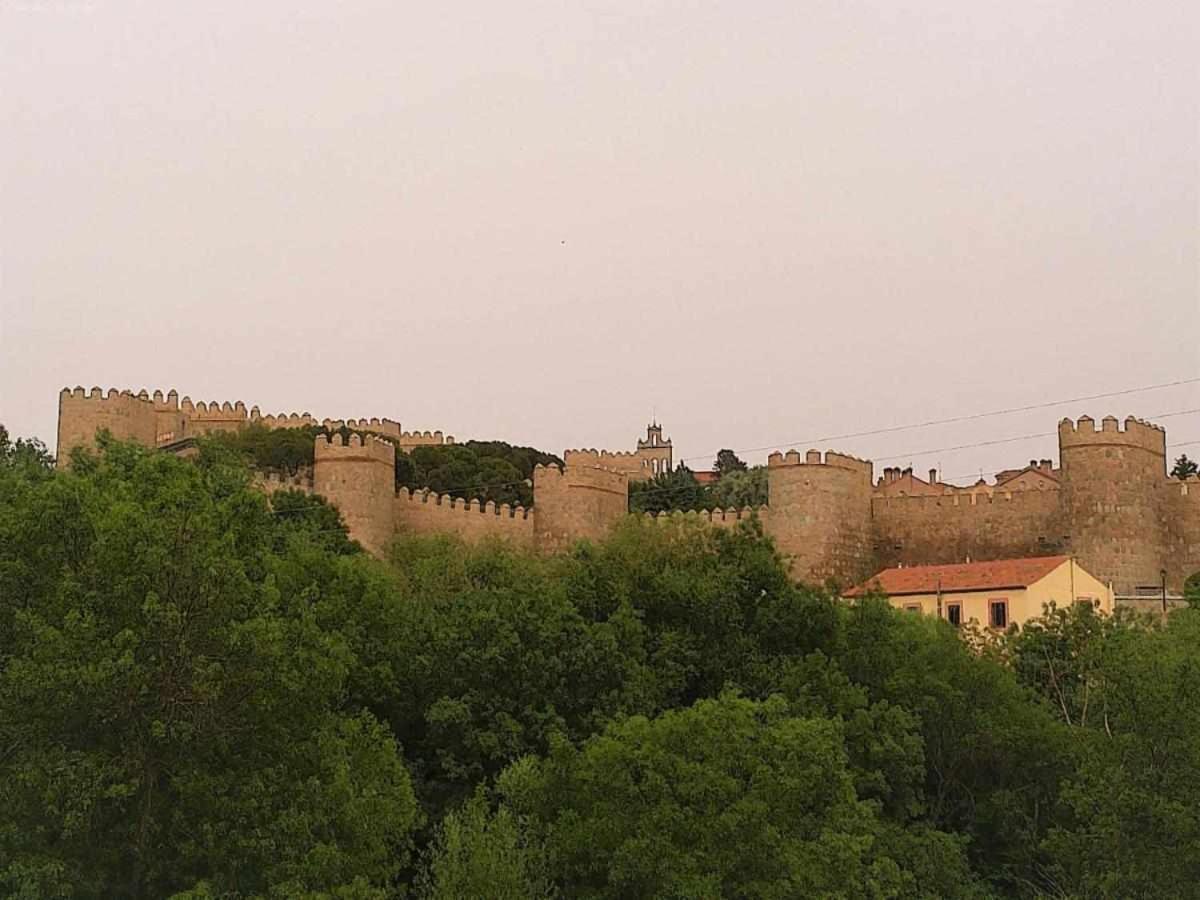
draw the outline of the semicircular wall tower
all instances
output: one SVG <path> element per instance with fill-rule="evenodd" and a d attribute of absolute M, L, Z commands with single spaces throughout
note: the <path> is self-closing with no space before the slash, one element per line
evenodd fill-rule
<path fill-rule="evenodd" d="M 815 584 L 836 580 L 842 586 L 855 583 L 873 574 L 873 546 L 871 534 L 872 463 L 831 451 L 824 453 L 811 449 L 802 457 L 798 452 L 772 453 L 768 460 L 768 504 L 770 511 L 766 526 L 778 549 L 791 560 L 791 574 L 796 579 Z"/>
<path fill-rule="evenodd" d="M 1160 486 L 1166 481 L 1166 450 L 1164 429 L 1129 416 L 1122 425 L 1115 417 L 1104 417 L 1098 430 L 1093 419 L 1084 415 L 1075 423 L 1068 419 L 1061 420 L 1058 431 L 1062 473 L 1062 497 L 1071 550 L 1084 568 L 1104 582 L 1111 582 L 1117 594 L 1133 594 L 1136 587 L 1158 585 L 1165 562 L 1165 525 L 1160 509 Z"/>

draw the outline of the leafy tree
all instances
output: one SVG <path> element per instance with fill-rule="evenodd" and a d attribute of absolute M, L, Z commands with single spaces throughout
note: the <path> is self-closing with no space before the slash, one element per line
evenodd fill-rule
<path fill-rule="evenodd" d="M 560 741 L 545 759 L 526 758 L 508 769 L 499 780 L 499 792 L 513 809 L 528 816 L 534 831 L 544 840 L 550 867 L 565 897 L 625 897 L 970 896 L 975 893 L 959 840 L 931 833 L 923 845 L 909 844 L 905 849 L 923 860 L 915 867 L 908 856 L 890 856 L 886 830 L 873 806 L 857 799 L 847 763 L 840 724 L 832 719 L 794 717 L 782 697 L 758 702 L 726 694 L 652 719 L 634 717 L 612 725 L 578 749 Z"/>
<path fill-rule="evenodd" d="M 1092 701 L 1102 708 L 1077 735 L 1073 748 L 1077 768 L 1062 790 L 1066 816 L 1044 841 L 1053 859 L 1053 875 L 1061 892 L 1077 896 L 1166 898 L 1184 895 L 1200 880 L 1200 721 L 1200 672 L 1195 649 L 1200 639 L 1200 612 L 1182 609 L 1172 614 L 1166 627 L 1122 623 L 1105 634 L 1097 658 L 1105 689 Z"/>
<path fill-rule="evenodd" d="M 337 557 L 292 531 L 271 514 L 264 496 L 249 488 L 247 470 L 213 459 L 202 465 L 103 439 L 99 456 L 80 455 L 73 470 L 27 484 L 0 513 L 0 814 L 0 892 L 30 897 L 160 897 L 187 890 L 195 895 L 386 896 L 405 863 L 419 810 L 394 738 L 371 716 L 342 706 L 347 677 L 356 663 L 343 635 L 318 623 L 306 592 L 281 589 L 271 570 L 293 554 L 337 566 Z"/>
<path fill-rule="evenodd" d="M 799 589 L 791 582 L 781 558 L 756 523 L 733 529 L 715 529 L 687 519 L 665 524 L 631 516 L 603 544 L 581 547 L 568 574 L 568 595 L 587 619 L 605 623 L 634 621 L 639 627 L 627 639 L 637 640 L 632 649 L 637 655 L 636 681 L 628 688 L 629 709 L 650 712 L 691 703 L 698 698 L 715 696 L 728 684 L 747 686 L 767 660 L 778 654 L 803 655 L 832 637 L 836 615 L 828 598 Z"/>
<path fill-rule="evenodd" d="M 702 508 L 703 490 L 690 469 L 682 464 L 669 472 L 661 473 L 646 481 L 634 481 L 629 484 L 629 499 L 630 511 L 656 513 L 673 510 L 689 510 Z"/>
<path fill-rule="evenodd" d="M 354 541 L 349 538 L 347 529 L 338 509 L 322 497 L 294 490 L 278 490 L 270 496 L 271 513 L 277 518 L 274 546 L 276 552 L 283 553 L 291 539 L 298 537 L 304 542 L 309 542 L 335 554 L 350 554 L 362 552 L 362 548 Z"/>
<path fill-rule="evenodd" d="M 713 464 L 712 471 L 720 477 L 723 477 L 734 472 L 743 472 L 747 470 L 747 465 L 736 454 L 732 449 L 721 449 L 717 454 Z"/>
<path fill-rule="evenodd" d="M 533 502 L 531 479 L 535 467 L 540 464 L 562 464 L 559 458 L 528 447 L 516 447 L 499 441 L 483 442 L 471 441 L 464 444 L 417 446 L 408 453 L 397 453 L 396 485 L 413 489 L 427 489 L 457 497 L 515 505 L 531 506 Z"/>
<path fill-rule="evenodd" d="M 4 425 L 0 423 L 0 467 L 11 470 L 19 470 L 26 475 L 46 474 L 53 468 L 54 458 L 48 451 L 44 443 L 35 438 L 29 439 L 18 438 L 15 442 L 11 440 L 10 436 Z"/>
<path fill-rule="evenodd" d="M 763 466 L 756 466 L 747 470 L 730 472 L 714 483 L 704 486 L 704 493 L 702 501 L 703 508 L 740 509 L 761 507 L 768 504 L 767 468 Z"/>
<path fill-rule="evenodd" d="M 1105 712 L 1106 675 L 1103 664 L 1103 648 L 1117 627 L 1132 627 L 1127 620 L 1099 616 L 1091 605 L 1078 604 L 1068 608 L 1050 607 L 1042 616 L 1028 621 L 1020 631 L 1007 637 L 1013 669 L 1020 680 L 1043 696 L 1065 724 L 1086 727 Z"/>
<path fill-rule="evenodd" d="M 469 547 L 449 537 L 419 537 L 399 540 L 393 550 L 401 601 L 379 609 L 379 622 L 361 633 L 373 648 L 360 654 L 387 675 L 373 679 L 382 689 L 371 705 L 404 739 L 424 801 L 437 811 L 451 805 L 522 754 L 543 752 L 554 734 L 582 737 L 593 732 L 620 709 L 628 662 L 625 650 L 618 643 L 620 630 L 635 628 L 635 623 L 591 623 L 570 600 L 555 561 L 541 559 L 496 542 Z"/>
<path fill-rule="evenodd" d="M 460 809 L 448 813 L 438 829 L 422 879 L 422 895 L 430 900 L 534 900 L 556 896 L 556 891 L 548 876 L 544 850 L 531 841 L 515 815 L 503 804 L 494 812 L 489 810 L 485 795 L 480 790 Z"/>
<path fill-rule="evenodd" d="M 219 432 L 205 437 L 204 443 L 220 446 L 242 455 L 249 463 L 259 470 L 282 472 L 295 475 L 303 468 L 312 467 L 314 460 L 314 440 L 316 435 L 324 433 L 322 426 L 307 426 L 291 428 L 269 428 L 259 423 L 252 423 L 234 432 Z"/>
<path fill-rule="evenodd" d="M 1171 477 L 1181 479 L 1185 479 L 1197 475 L 1200 470 L 1200 465 L 1195 461 L 1189 459 L 1187 455 L 1183 454 L 1177 459 L 1171 472 Z"/>
<path fill-rule="evenodd" d="M 861 600 L 842 611 L 842 626 L 830 654 L 850 679 L 866 689 L 869 699 L 899 705 L 918 718 L 924 749 L 925 771 L 924 799 L 929 824 L 938 830 L 969 835 L 971 859 L 977 871 L 1007 893 L 1041 882 L 1048 857 L 1038 845 L 1051 826 L 1060 783 L 1070 769 L 1067 735 L 1047 706 L 1037 703 L 1001 660 L 975 654 L 944 621 L 901 613 L 879 600 Z"/>

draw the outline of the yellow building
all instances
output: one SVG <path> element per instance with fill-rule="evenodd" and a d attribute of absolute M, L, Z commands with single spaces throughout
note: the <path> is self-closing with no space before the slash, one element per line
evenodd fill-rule
<path fill-rule="evenodd" d="M 886 569 L 845 593 L 850 599 L 874 590 L 884 593 L 894 607 L 944 618 L 956 627 L 972 620 L 990 628 L 1003 629 L 1014 623 L 1021 625 L 1030 619 L 1042 615 L 1046 604 L 1054 603 L 1060 609 L 1076 603 L 1086 603 L 1105 613 L 1112 613 L 1114 600 L 1112 589 L 1084 570 L 1071 556 L 1049 556 L 947 565 L 912 566 Z"/>

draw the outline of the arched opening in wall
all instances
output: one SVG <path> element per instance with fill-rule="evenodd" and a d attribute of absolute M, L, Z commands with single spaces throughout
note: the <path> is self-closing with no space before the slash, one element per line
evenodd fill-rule
<path fill-rule="evenodd" d="M 651 469 L 653 474 L 655 475 L 659 474 L 658 464 L 658 460 L 654 459 L 656 460 L 651 460 Z"/>

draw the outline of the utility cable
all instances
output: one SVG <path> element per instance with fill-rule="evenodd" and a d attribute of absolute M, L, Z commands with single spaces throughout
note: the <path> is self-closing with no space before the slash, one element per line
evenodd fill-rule
<path fill-rule="evenodd" d="M 940 453 L 1011 443 L 1040 438 L 1057 436 L 1058 431 L 1051 431 L 1021 435 L 929 449 L 873 458 L 871 462 L 880 462 L 901 459 L 906 459 Z M 419 492 L 436 494 L 441 496 L 468 491 L 478 491 L 487 489 L 513 486 L 526 483 L 528 479 L 489 483 L 447 488 L 437 492 L 430 488 L 406 488 L 412 495 Z M 1154 414 L 1150 419 L 1164 419 L 1193 414 L 1200 413 L 1200 407 Z M 667 486 L 641 490 L 637 492 L 641 496 L 680 490 L 679 486 Z M 1189 446 L 1200 441 L 1172 442 L 1171 447 Z M 289 510 L 278 511 L 282 514 L 300 510 L 299 506 Z M 468 503 L 475 498 L 467 498 L 456 497 Z M 971 477 L 968 475 L 955 477 Z"/>

